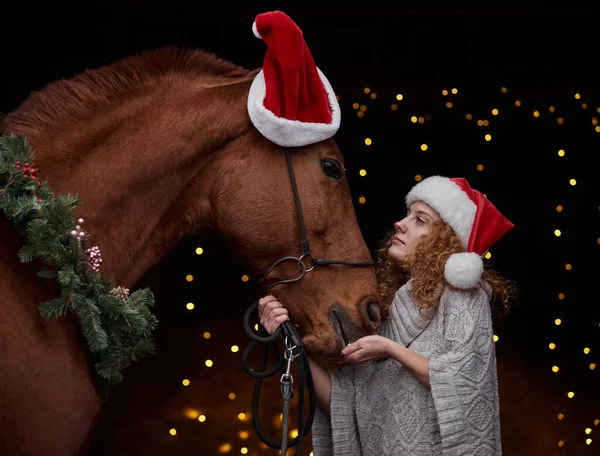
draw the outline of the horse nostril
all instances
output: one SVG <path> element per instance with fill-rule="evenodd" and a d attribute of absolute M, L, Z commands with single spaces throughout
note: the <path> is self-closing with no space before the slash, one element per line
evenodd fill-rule
<path fill-rule="evenodd" d="M 380 314 L 378 302 L 372 298 L 368 298 L 365 303 L 366 314 L 368 318 L 369 322 L 374 328 L 378 327 L 381 321 L 381 314 Z"/>

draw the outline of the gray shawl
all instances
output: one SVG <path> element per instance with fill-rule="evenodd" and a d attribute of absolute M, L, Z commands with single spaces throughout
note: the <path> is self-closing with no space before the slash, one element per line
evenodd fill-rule
<path fill-rule="evenodd" d="M 397 361 L 390 358 L 346 366 L 340 371 L 331 371 L 331 417 L 319 408 L 312 427 L 314 456 L 431 456 L 435 455 L 452 456 L 501 456 L 500 424 L 495 351 L 489 302 L 492 289 L 483 281 L 477 289 L 453 291 L 446 289 L 437 308 L 433 310 L 420 310 L 411 298 L 411 281 L 397 291 L 393 301 L 391 316 L 381 326 L 379 334 L 395 341 L 428 358 L 431 390 L 427 389 L 410 371 Z"/>

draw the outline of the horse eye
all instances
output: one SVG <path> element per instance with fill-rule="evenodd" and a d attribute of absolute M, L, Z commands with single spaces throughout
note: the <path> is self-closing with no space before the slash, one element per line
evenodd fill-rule
<path fill-rule="evenodd" d="M 322 159 L 321 162 L 321 167 L 325 175 L 339 181 L 341 178 L 341 164 L 337 160 L 331 159 Z"/>

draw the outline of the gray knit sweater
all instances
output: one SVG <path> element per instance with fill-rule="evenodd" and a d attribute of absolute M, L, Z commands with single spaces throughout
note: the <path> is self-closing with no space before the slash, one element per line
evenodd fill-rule
<path fill-rule="evenodd" d="M 312 429 L 314 456 L 427 456 L 432 455 L 455 456 L 501 456 L 499 409 L 495 352 L 489 303 L 491 288 L 483 281 L 478 289 L 453 291 L 446 289 L 436 310 L 420 311 L 411 297 L 411 282 L 407 282 L 395 295 L 390 318 L 382 324 L 379 334 L 407 346 L 412 350 L 429 358 L 430 391 L 404 366 L 391 358 L 347 366 L 343 370 L 330 372 L 332 382 L 331 403 L 331 417 L 321 409 L 317 410 Z"/>

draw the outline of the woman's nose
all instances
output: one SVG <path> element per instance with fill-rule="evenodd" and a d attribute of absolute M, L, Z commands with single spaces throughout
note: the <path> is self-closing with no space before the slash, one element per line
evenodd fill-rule
<path fill-rule="evenodd" d="M 404 228 L 402 221 L 398 221 L 394 223 L 394 228 L 398 231 L 403 232 L 405 231 Z"/>

